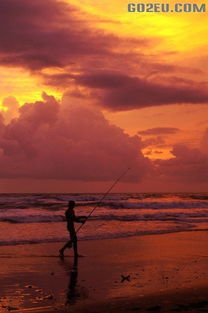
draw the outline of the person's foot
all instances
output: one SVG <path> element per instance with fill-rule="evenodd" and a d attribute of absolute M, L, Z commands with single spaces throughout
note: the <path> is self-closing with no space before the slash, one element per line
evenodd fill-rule
<path fill-rule="evenodd" d="M 85 256 L 78 254 L 76 254 L 75 253 L 74 258 L 84 257 Z"/>

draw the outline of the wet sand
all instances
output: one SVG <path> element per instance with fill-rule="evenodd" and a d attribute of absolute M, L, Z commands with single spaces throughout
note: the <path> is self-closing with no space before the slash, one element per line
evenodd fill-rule
<path fill-rule="evenodd" d="M 200 231 L 169 234 L 144 236 L 116 239 L 79 242 L 79 250 L 84 257 L 80 257 L 75 267 L 71 249 L 64 260 L 57 258 L 57 252 L 62 243 L 56 243 L 0 247 L 0 313 L 16 311 L 23 312 L 84 312 L 89 313 L 104 312 L 208 312 L 208 250 L 207 246 L 208 232 Z"/>

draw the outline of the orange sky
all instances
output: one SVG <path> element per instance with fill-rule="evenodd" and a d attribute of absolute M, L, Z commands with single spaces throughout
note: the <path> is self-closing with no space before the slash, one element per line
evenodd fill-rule
<path fill-rule="evenodd" d="M 39 0 L 32 4 L 25 0 L 10 0 L 5 4 L 0 5 L 5 34 L 1 33 L 0 64 L 0 108 L 4 119 L 5 129 L 1 131 L 1 163 L 6 164 L 5 169 L 0 175 L 2 188 L 6 191 L 67 191 L 68 185 L 72 191 L 99 190 L 104 188 L 102 181 L 111 181 L 125 166 L 125 151 L 115 150 L 110 157 L 98 162 L 101 154 L 97 155 L 97 166 L 94 171 L 104 173 L 87 179 L 87 173 L 83 176 L 74 174 L 70 177 L 57 174 L 57 178 L 48 170 L 42 177 L 31 172 L 28 178 L 23 169 L 14 174 L 6 171 L 8 164 L 16 164 L 19 169 L 28 163 L 28 169 L 39 168 L 37 164 L 45 165 L 46 157 L 36 160 L 34 164 L 25 159 L 17 148 L 26 151 L 26 144 L 30 141 L 30 158 L 40 153 L 36 145 L 36 137 L 21 141 L 25 134 L 21 132 L 18 138 L 11 129 L 25 129 L 28 133 L 28 123 L 37 122 L 37 107 L 34 102 L 46 103 L 46 112 L 40 112 L 40 116 L 46 114 L 48 109 L 55 110 L 55 105 L 51 107 L 51 99 L 46 98 L 42 99 L 43 92 L 54 97 L 65 115 L 63 106 L 68 105 L 80 110 L 89 107 L 89 119 L 93 118 L 94 110 L 102 116 L 97 131 L 95 126 L 90 138 L 99 134 L 109 139 L 111 124 L 117 126 L 117 137 L 129 152 L 126 162 L 137 162 L 143 168 L 147 167 L 142 162 L 149 161 L 146 173 L 137 179 L 133 176 L 121 187 L 122 191 L 129 190 L 137 191 L 172 190 L 206 190 L 208 181 L 206 170 L 208 162 L 208 136 L 206 131 L 208 127 L 208 99 L 206 75 L 207 71 L 207 13 L 167 14 L 152 13 L 141 14 L 137 13 L 133 14 L 127 12 L 127 1 L 121 0 L 96 2 L 91 0 L 57 2 L 56 0 L 48 0 L 43 3 Z M 104 162 L 115 162 L 115 166 L 119 165 L 118 171 L 109 176 L 105 173 L 112 170 Z M 133 145 L 134 136 L 138 136 L 137 148 L 141 154 L 137 161 Z M 81 159 L 85 153 L 83 136 L 83 146 L 79 149 L 80 163 L 85 163 L 87 159 Z M 25 102 L 31 104 L 31 108 L 18 113 L 18 106 L 24 106 Z M 111 146 L 109 142 L 103 155 L 111 154 Z M 78 128 L 85 133 L 85 128 L 76 119 Z M 116 161 L 113 154 L 123 156 L 122 160 Z M 69 113 L 72 119 L 74 112 L 71 108 Z M 30 189 L 27 185 L 26 179 L 30 179 Z M 11 121 L 14 117 L 18 119 L 15 124 Z M 69 140 L 78 140 L 75 135 Z M 84 124 L 82 115 L 79 121 Z M 105 123 L 109 124 L 108 128 L 104 128 Z M 120 128 L 123 134 L 118 134 Z M 47 187 L 43 184 L 47 181 Z"/>

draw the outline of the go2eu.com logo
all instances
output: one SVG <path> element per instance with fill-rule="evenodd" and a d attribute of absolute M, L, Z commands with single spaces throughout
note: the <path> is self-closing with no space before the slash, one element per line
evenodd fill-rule
<path fill-rule="evenodd" d="M 128 3 L 128 7 L 127 8 L 129 13 L 205 13 L 206 11 L 206 4 L 204 3 L 199 4 L 197 3 L 173 3 L 175 4 L 167 3 L 158 3 L 154 2 L 156 3 Z"/>

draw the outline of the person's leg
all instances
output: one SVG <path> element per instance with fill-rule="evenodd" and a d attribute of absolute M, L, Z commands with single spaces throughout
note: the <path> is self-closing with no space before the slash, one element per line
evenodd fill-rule
<path fill-rule="evenodd" d="M 74 241 L 73 239 L 73 243 L 74 257 L 77 258 L 78 256 L 78 252 L 77 243 L 77 239 L 75 239 Z"/>
<path fill-rule="evenodd" d="M 77 239 L 76 232 L 74 232 L 70 234 L 71 236 L 72 243 L 74 252 L 74 257 L 78 257 L 78 252 L 77 243 Z"/>
<path fill-rule="evenodd" d="M 65 249 L 70 248 L 72 247 L 72 243 L 71 238 L 59 251 L 61 257 L 64 257 L 64 253 Z"/>

